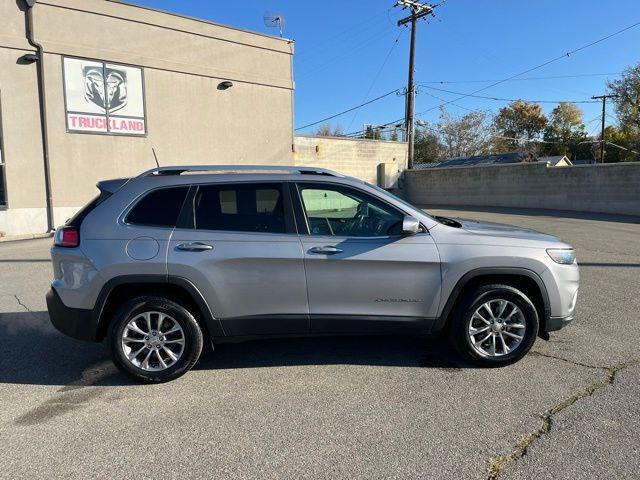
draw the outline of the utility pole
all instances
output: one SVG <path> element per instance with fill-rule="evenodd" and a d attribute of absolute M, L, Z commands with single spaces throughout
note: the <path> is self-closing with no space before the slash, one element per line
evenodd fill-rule
<path fill-rule="evenodd" d="M 411 15 L 402 19 L 397 22 L 398 27 L 411 23 L 411 32 L 408 79 L 405 117 L 406 138 L 408 143 L 408 169 L 412 169 L 414 160 L 414 109 L 415 99 L 414 70 L 415 44 L 417 20 L 433 14 L 435 6 L 424 4 L 417 1 L 409 0 L 398 0 L 395 6 L 411 10 Z"/>
<path fill-rule="evenodd" d="M 612 99 L 618 97 L 615 95 L 608 95 L 603 95 L 590 97 L 595 100 L 602 100 L 602 109 L 601 130 L 600 151 L 601 163 L 604 163 L 605 159 L 605 127 L 606 105 L 606 101 L 608 97 Z"/>

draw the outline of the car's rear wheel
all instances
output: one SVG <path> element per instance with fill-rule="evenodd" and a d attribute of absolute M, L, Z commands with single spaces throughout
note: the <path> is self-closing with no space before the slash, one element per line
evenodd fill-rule
<path fill-rule="evenodd" d="M 506 285 L 487 285 L 479 288 L 460 304 L 453 316 L 449 332 L 453 345 L 466 359 L 480 366 L 500 366 L 514 363 L 525 355 L 530 349 L 535 341 L 538 332 L 539 322 L 537 311 L 533 303 L 523 292 Z"/>
<path fill-rule="evenodd" d="M 111 324 L 109 339 L 113 360 L 117 367 L 125 373 L 141 381 L 157 383 L 172 380 L 184 374 L 196 364 L 202 350 L 203 342 L 202 332 L 192 313 L 178 303 L 164 298 L 147 296 L 135 298 L 123 305 L 116 313 Z"/>

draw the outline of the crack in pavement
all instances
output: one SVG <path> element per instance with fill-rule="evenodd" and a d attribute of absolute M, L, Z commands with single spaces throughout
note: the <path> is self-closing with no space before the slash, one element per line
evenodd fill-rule
<path fill-rule="evenodd" d="M 580 366 L 589 368 L 605 370 L 605 378 L 599 381 L 592 383 L 582 390 L 566 398 L 541 415 L 542 425 L 528 434 L 518 440 L 513 451 L 506 455 L 489 458 L 487 471 L 486 480 L 496 480 L 505 470 L 507 465 L 520 459 L 527 453 L 527 449 L 534 443 L 536 439 L 540 438 L 551 430 L 554 416 L 559 413 L 568 408 L 581 399 L 592 396 L 598 390 L 612 384 L 615 380 L 617 373 L 627 368 L 640 365 L 640 360 L 632 360 L 611 366 L 594 366 L 539 352 L 530 352 L 535 355 L 560 360 Z"/>

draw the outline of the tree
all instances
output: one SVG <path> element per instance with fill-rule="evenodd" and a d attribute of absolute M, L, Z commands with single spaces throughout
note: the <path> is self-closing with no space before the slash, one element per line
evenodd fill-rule
<path fill-rule="evenodd" d="M 616 80 L 608 82 L 608 87 L 612 94 L 618 97 L 614 99 L 617 115 L 619 122 L 620 130 L 628 132 L 635 135 L 640 135 L 640 64 L 625 70 L 620 78 Z"/>
<path fill-rule="evenodd" d="M 364 138 L 369 139 L 379 140 L 382 139 L 382 131 L 379 127 L 375 127 L 372 125 L 367 125 L 364 132 Z"/>
<path fill-rule="evenodd" d="M 443 149 L 438 136 L 430 126 L 427 123 L 423 122 L 415 126 L 414 143 L 414 159 L 415 163 L 431 163 L 439 161 L 443 159 L 442 154 Z"/>
<path fill-rule="evenodd" d="M 344 135 L 342 128 L 339 124 L 332 128 L 331 124 L 327 123 L 320 125 L 316 131 L 315 136 L 329 136 L 340 137 Z"/>
<path fill-rule="evenodd" d="M 531 151 L 535 149 L 534 144 L 530 142 L 539 138 L 548 122 L 547 118 L 544 114 L 541 106 L 536 103 L 531 103 L 521 100 L 517 100 L 500 109 L 499 113 L 493 118 L 493 127 L 496 134 L 493 143 L 493 150 L 498 153 L 517 151 Z"/>
<path fill-rule="evenodd" d="M 587 142 L 587 136 L 583 119 L 583 111 L 573 103 L 560 102 L 553 110 L 549 122 L 544 131 L 544 141 L 551 143 L 542 144 L 542 150 L 545 155 L 565 155 L 571 158 L 584 158 L 590 156 L 591 145 L 583 142 Z"/>
<path fill-rule="evenodd" d="M 638 146 L 637 138 L 628 130 L 618 129 L 615 125 L 610 125 L 605 128 L 606 150 L 605 163 L 611 163 L 633 161 L 640 161 L 640 149 Z M 595 144 L 596 148 L 594 157 L 600 163 L 600 149 L 598 144 Z"/>
<path fill-rule="evenodd" d="M 608 83 L 608 87 L 612 94 L 616 95 L 614 101 L 619 127 L 605 132 L 605 140 L 628 150 L 623 150 L 607 144 L 607 154 L 604 161 L 610 162 L 617 158 L 621 161 L 640 161 L 640 155 L 635 154 L 630 151 L 640 152 L 640 64 L 625 70 L 620 78 Z"/>
<path fill-rule="evenodd" d="M 471 112 L 459 118 L 455 118 L 442 107 L 441 112 L 440 121 L 436 124 L 439 131 L 439 141 L 442 147 L 441 153 L 443 158 L 465 157 L 479 155 L 487 153 L 490 139 L 490 133 L 487 124 L 487 114 L 483 112 Z"/>

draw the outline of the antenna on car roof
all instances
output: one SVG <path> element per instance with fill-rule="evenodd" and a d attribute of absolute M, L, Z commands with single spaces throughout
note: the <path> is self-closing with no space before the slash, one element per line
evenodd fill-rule
<path fill-rule="evenodd" d="M 156 153 L 154 147 L 152 147 L 152 151 L 154 156 L 155 162 L 158 168 L 160 168 L 160 167 Z"/>

